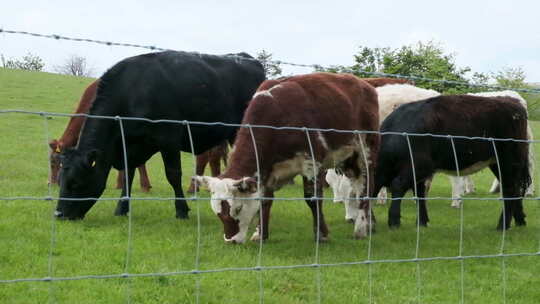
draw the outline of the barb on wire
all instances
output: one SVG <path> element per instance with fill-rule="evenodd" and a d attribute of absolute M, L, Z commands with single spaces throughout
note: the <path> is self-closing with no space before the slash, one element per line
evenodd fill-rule
<path fill-rule="evenodd" d="M 441 79 L 434 79 L 421 76 L 412 75 L 396 74 L 368 71 L 360 69 L 346 69 L 343 71 L 350 73 L 362 73 L 368 75 L 380 77 L 387 77 L 400 78 L 418 81 L 436 82 L 440 83 L 465 86 L 470 87 L 486 88 L 496 90 L 510 90 L 527 93 L 540 93 L 540 89 L 514 88 L 490 85 L 475 84 L 471 83 Z M 65 40 L 79 42 L 93 43 L 102 45 L 128 47 L 146 49 L 153 51 L 168 51 L 173 49 L 164 48 L 150 45 L 116 42 L 85 38 L 76 38 L 55 34 L 43 34 L 31 32 L 14 30 L 8 30 L 0 28 L 0 33 L 4 33 L 22 35 L 59 40 Z M 316 70 L 321 68 L 326 69 L 331 68 L 316 64 L 304 64 L 278 60 L 268 60 L 267 62 L 272 64 L 293 66 L 295 67 L 308 68 Z M 222 55 L 222 56 L 235 58 L 235 60 L 259 60 L 237 56 L 233 54 Z M 201 54 L 197 52 L 188 52 L 186 53 Z"/>

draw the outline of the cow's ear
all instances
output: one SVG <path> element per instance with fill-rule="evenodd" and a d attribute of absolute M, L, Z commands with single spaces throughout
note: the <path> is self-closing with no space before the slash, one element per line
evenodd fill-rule
<path fill-rule="evenodd" d="M 101 152 L 99 150 L 95 149 L 91 150 L 86 153 L 85 161 L 87 166 L 90 167 L 95 167 L 99 157 L 100 157 Z"/>
<path fill-rule="evenodd" d="M 209 177 L 205 176 L 192 176 L 192 181 L 193 181 L 199 184 L 208 189 L 209 187 Z"/>
<path fill-rule="evenodd" d="M 246 177 L 241 180 L 233 184 L 233 185 L 239 192 L 244 193 L 253 193 L 257 192 L 258 187 L 257 186 L 257 179 L 254 177 Z"/>

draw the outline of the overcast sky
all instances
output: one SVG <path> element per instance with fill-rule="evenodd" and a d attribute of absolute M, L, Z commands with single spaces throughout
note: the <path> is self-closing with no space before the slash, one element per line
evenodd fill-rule
<path fill-rule="evenodd" d="M 158 46 L 172 49 L 217 54 L 245 51 L 253 55 L 263 49 L 273 53 L 273 59 L 292 62 L 325 65 L 350 65 L 359 46 L 378 47 L 396 47 L 421 41 L 434 40 L 441 43 L 445 50 L 456 54 L 456 61 L 459 66 L 468 66 L 479 72 L 495 72 L 504 67 L 523 67 L 529 82 L 540 82 L 540 0 L 520 1 L 477 1 L 471 0 L 433 1 L 380 1 L 207 1 L 203 0 L 183 1 L 77 1 L 51 0 L 46 1 L 5 1 L 0 8 L 0 27 L 6 29 Z M 97 76 L 122 58 L 148 52 L 143 49 L 104 46 L 79 42 L 59 41 L 0 33 L 0 53 L 7 57 L 20 57 L 29 51 L 43 58 L 49 71 L 72 54 L 86 57 Z M 285 73 L 309 73 L 312 69 L 286 68 Z"/>

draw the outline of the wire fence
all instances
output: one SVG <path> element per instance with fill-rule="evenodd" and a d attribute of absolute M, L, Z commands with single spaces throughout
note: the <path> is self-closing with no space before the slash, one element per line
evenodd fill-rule
<path fill-rule="evenodd" d="M 123 272 L 99 275 L 54 276 L 54 250 L 57 245 L 57 224 L 54 203 L 51 209 L 50 240 L 48 255 L 47 277 L 0 278 L 1 285 L 28 282 L 44 282 L 112 279 L 122 278 L 128 280 L 134 278 L 191 275 L 232 272 L 258 272 L 257 278 L 259 291 L 258 296 L 259 303 L 265 303 L 264 271 L 288 269 L 316 269 L 315 282 L 316 288 L 316 303 L 322 303 L 323 283 L 321 276 L 321 268 L 344 267 L 359 265 L 367 265 L 369 270 L 368 282 L 369 288 L 367 303 L 374 303 L 373 286 L 374 282 L 372 264 L 416 263 L 416 302 L 422 303 L 422 287 L 421 262 L 438 261 L 460 261 L 460 303 L 465 303 L 465 261 L 480 259 L 501 259 L 501 302 L 507 303 L 507 271 L 505 259 L 515 257 L 540 257 L 540 247 L 537 251 L 514 253 L 506 252 L 506 233 L 503 229 L 499 253 L 489 254 L 464 255 L 463 247 L 464 221 L 464 207 L 460 211 L 460 234 L 458 255 L 452 256 L 443 256 L 421 257 L 420 252 L 420 224 L 416 225 L 415 257 L 399 259 L 374 259 L 371 250 L 373 240 L 371 228 L 366 239 L 368 250 L 367 258 L 351 262 L 325 263 L 320 262 L 319 230 L 317 234 L 313 263 L 289 265 L 264 265 L 262 261 L 264 244 L 261 236 L 255 265 L 251 267 L 238 267 L 207 269 L 201 269 L 201 211 L 199 202 L 207 202 L 211 197 L 199 196 L 195 191 L 193 195 L 185 198 L 196 203 L 197 239 L 194 269 L 188 270 L 140 273 L 132 273 L 133 230 L 132 212 L 128 212 L 127 239 L 123 268 Z M 265 128 L 280 131 L 284 130 L 305 132 L 314 169 L 313 176 L 317 177 L 315 158 L 309 132 L 325 132 L 346 133 L 358 135 L 368 134 L 393 135 L 404 136 L 407 140 L 409 151 L 413 162 L 410 138 L 422 136 L 445 139 L 450 141 L 456 165 L 456 175 L 460 176 L 457 154 L 454 141 L 458 140 L 485 141 L 490 142 L 497 156 L 496 142 L 516 142 L 534 144 L 540 141 L 506 138 L 495 138 L 426 134 L 356 130 L 347 130 L 295 127 L 279 127 L 267 125 L 247 125 L 216 122 L 212 123 L 182 120 L 157 120 L 135 117 L 103 116 L 84 114 L 71 114 L 2 109 L 0 113 L 0 120 L 9 118 L 7 114 L 39 116 L 44 118 L 45 141 L 48 152 L 49 127 L 47 117 L 82 117 L 117 121 L 121 136 L 124 166 L 128 168 L 129 152 L 127 148 L 123 123 L 127 121 L 135 121 L 153 124 L 174 124 L 188 129 L 191 151 L 194 151 L 194 143 L 196 139 L 192 137 L 191 126 L 226 127 L 249 128 L 256 153 L 257 149 L 252 130 L 258 128 Z M 29 32 L 0 29 L 0 33 L 26 35 L 51 39 L 93 43 L 111 46 L 118 46 L 142 48 L 154 51 L 167 49 L 155 46 L 113 42 L 83 38 L 74 38 L 57 35 L 47 35 Z M 92 199 L 97 201 L 118 200 L 118 197 L 72 198 L 55 197 L 50 185 L 46 196 L 32 196 L 0 197 L 0 201 L 41 201 L 50 202 L 60 199 L 70 201 L 76 201 Z M 469 83 L 426 78 L 412 75 L 401 75 L 362 71 L 375 76 L 394 77 L 416 80 L 439 82 L 456 85 L 475 86 Z M 131 197 L 127 181 L 125 187 L 126 196 L 120 199 L 164 202 L 179 199 L 179 197 Z M 259 205 L 263 200 L 288 201 L 304 201 L 305 197 L 266 197 L 262 195 L 260 180 L 257 185 Z M 495 86 L 487 86 L 491 89 L 510 89 L 515 91 L 531 93 L 540 93 L 539 89 L 506 88 Z M 195 303 L 201 303 L 201 287 L 200 276 L 196 276 Z M 540 196 L 534 197 L 519 196 L 515 197 L 502 197 L 498 200 L 540 200 Z M 321 65 L 298 64 L 275 60 L 274 63 L 310 68 L 317 68 Z M 462 197 L 463 200 L 480 201 L 495 201 L 489 197 Z M 129 283 L 125 297 L 127 304 L 132 302 L 132 291 Z M 427 200 L 456 200 L 458 197 L 426 197 Z M 316 188 L 313 200 L 331 200 L 331 197 L 317 196 Z M 54 299 L 54 287 L 50 284 L 49 295 Z M 256 155 L 257 172 L 260 172 L 259 155 Z M 368 196 L 356 198 L 374 200 L 378 198 Z M 417 183 L 415 170 L 413 169 L 415 188 Z M 401 200 L 405 197 L 394 197 L 389 200 Z M 412 199 L 417 200 L 415 189 Z M 500 168 L 498 156 L 496 165 Z M 367 163 L 366 154 L 362 155 Z M 193 155 L 193 164 L 197 163 Z M 321 220 L 317 216 L 317 224 Z M 126 181 L 128 178 L 126 169 Z"/>
<path fill-rule="evenodd" d="M 263 265 L 262 260 L 264 244 L 261 237 L 259 244 L 259 251 L 256 265 L 249 267 L 238 267 L 211 269 L 200 269 L 199 261 L 201 252 L 200 243 L 201 233 L 200 204 L 196 203 L 197 221 L 197 244 L 195 269 L 165 272 L 131 273 L 130 269 L 132 250 L 132 212 L 128 212 L 127 240 L 124 267 L 124 271 L 120 273 L 98 275 L 54 276 L 53 267 L 53 252 L 56 245 L 57 224 L 54 214 L 55 209 L 51 209 L 51 237 L 48 261 L 48 276 L 32 278 L 17 278 L 1 279 L 0 284 L 11 284 L 25 282 L 42 282 L 124 278 L 156 277 L 244 271 L 259 271 L 259 302 L 264 303 L 264 288 L 262 272 L 271 270 L 309 268 L 317 269 L 316 281 L 317 287 L 317 304 L 322 302 L 322 285 L 320 269 L 331 267 L 340 267 L 356 265 L 368 265 L 369 273 L 370 295 L 373 282 L 371 266 L 377 264 L 408 263 L 416 263 L 418 302 L 422 302 L 420 290 L 423 283 L 420 262 L 437 261 L 459 261 L 461 265 L 461 295 L 463 303 L 465 293 L 464 278 L 465 268 L 463 263 L 467 260 L 501 258 L 501 271 L 503 279 L 506 280 L 505 258 L 518 257 L 535 257 L 540 256 L 540 251 L 515 253 L 505 252 L 505 233 L 503 229 L 499 253 L 491 254 L 463 255 L 463 235 L 464 231 L 463 218 L 463 207 L 460 212 L 460 229 L 459 254 L 455 256 L 445 256 L 423 257 L 419 256 L 420 248 L 420 225 L 416 224 L 417 233 L 414 257 L 402 259 L 372 259 L 369 248 L 367 259 L 351 262 L 329 263 L 321 263 L 319 257 L 319 237 L 317 239 L 313 263 L 292 265 Z M 176 125 L 185 127 L 191 131 L 191 126 L 230 127 L 242 127 L 250 130 L 258 128 L 272 129 L 276 131 L 291 130 L 306 133 L 311 153 L 311 160 L 315 163 L 315 158 L 309 132 L 327 132 L 346 133 L 358 135 L 378 133 L 382 135 L 397 135 L 407 137 L 408 147 L 412 159 L 412 148 L 409 137 L 427 136 L 449 140 L 452 146 L 456 166 L 458 162 L 458 156 L 454 144 L 454 139 L 464 139 L 490 142 L 497 156 L 495 142 L 515 142 L 535 144 L 540 140 L 527 140 L 507 138 L 489 138 L 430 134 L 416 134 L 408 133 L 328 129 L 296 127 L 279 127 L 268 125 L 252 125 L 232 124 L 217 122 L 210 123 L 204 122 L 165 120 L 154 120 L 136 117 L 102 116 L 83 114 L 70 114 L 13 110 L 0 110 L 0 119 L 7 119 L 6 114 L 40 116 L 44 118 L 46 138 L 48 139 L 48 117 L 61 116 L 83 116 L 95 119 L 105 119 L 117 121 L 120 131 L 125 167 L 127 168 L 129 154 L 124 133 L 123 122 L 128 121 L 135 121 L 153 124 L 159 123 Z M 89 198 L 69 198 L 53 197 L 49 186 L 48 195 L 43 197 L 0 197 L 0 201 L 21 200 L 38 200 L 50 202 L 59 199 L 77 201 Z M 175 197 L 131 197 L 127 188 L 127 196 L 120 199 L 152 201 L 167 201 L 180 199 Z M 303 201 L 305 197 L 270 197 L 258 196 L 257 201 L 272 199 L 276 201 Z M 194 202 L 207 202 L 211 197 L 198 196 L 196 192 L 193 196 L 185 198 Z M 539 200 L 540 197 L 512 197 L 503 199 L 514 200 Z M 463 197 L 462 200 L 495 200 L 488 197 Z M 437 199 L 455 200 L 457 197 L 427 197 L 428 200 Z M 196 297 L 198 302 L 200 297 L 200 282 L 197 278 Z M 116 200 L 119 198 L 96 197 L 95 201 Z M 126 291 L 126 302 L 130 302 L 131 292 L 129 286 Z M 370 249 L 372 241 L 372 233 L 370 229 L 367 241 Z M 315 195 L 312 200 L 328 200 L 332 197 L 319 197 Z M 190 146 L 193 151 L 194 140 L 189 130 Z M 377 197 L 361 197 L 357 199 L 366 199 L 375 200 Z M 401 200 L 405 197 L 394 197 L 390 200 Z M 368 303 L 375 302 L 371 294 Z M 460 175 L 459 166 L 455 174 Z M 260 171 L 260 164 L 257 163 L 257 170 Z M 503 289 L 506 290 L 506 283 L 503 283 Z M 254 146 L 256 139 L 252 136 Z M 260 195 L 261 184 L 258 187 Z M 415 195 L 411 199 L 418 199 Z"/>

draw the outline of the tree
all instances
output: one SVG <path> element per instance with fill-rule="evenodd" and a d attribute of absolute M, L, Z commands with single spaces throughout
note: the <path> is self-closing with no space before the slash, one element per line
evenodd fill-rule
<path fill-rule="evenodd" d="M 258 52 L 256 57 L 261 63 L 262 64 L 265 71 L 266 77 L 269 79 L 273 79 L 278 77 L 281 75 L 282 71 L 280 64 L 272 61 L 272 54 L 263 49 L 259 52 Z"/>
<path fill-rule="evenodd" d="M 513 68 L 509 67 L 505 67 L 497 72 L 492 74 L 493 79 L 496 81 L 497 85 L 504 87 L 513 88 L 524 88 L 527 86 L 525 82 L 526 75 L 522 67 Z"/>
<path fill-rule="evenodd" d="M 315 69 L 320 71 L 339 72 L 351 72 L 361 77 L 374 77 L 375 73 L 384 73 L 417 76 L 425 78 L 446 80 L 467 83 L 466 74 L 470 71 L 470 67 L 458 68 L 454 61 L 454 54 L 446 54 L 442 47 L 433 41 L 429 41 L 425 43 L 421 42 L 412 45 L 408 45 L 393 49 L 389 47 L 379 48 L 360 47 L 359 52 L 353 56 L 355 63 L 352 67 L 340 66 L 334 66 L 327 69 Z M 462 92 L 466 90 L 468 86 L 452 84 L 441 82 L 425 81 L 414 79 L 417 85 L 422 87 L 436 90 L 442 92 L 453 93 Z"/>
<path fill-rule="evenodd" d="M 82 77 L 87 77 L 91 76 L 92 72 L 91 68 L 88 67 L 86 60 L 84 57 L 76 55 L 72 55 L 67 58 L 63 64 L 55 67 L 55 69 L 58 73 Z"/>
<path fill-rule="evenodd" d="M 9 69 L 17 69 L 35 71 L 41 71 L 45 65 L 43 61 L 40 57 L 29 52 L 24 56 L 20 59 L 6 59 L 3 55 L 1 56 L 2 66 Z"/>

